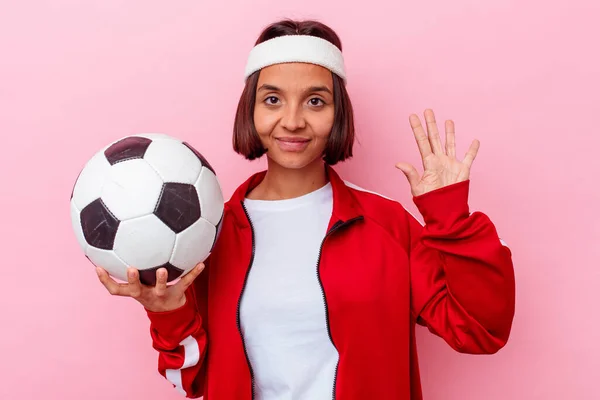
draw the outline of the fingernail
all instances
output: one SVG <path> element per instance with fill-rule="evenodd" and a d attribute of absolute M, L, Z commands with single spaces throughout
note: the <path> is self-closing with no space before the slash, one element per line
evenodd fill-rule
<path fill-rule="evenodd" d="M 95 269 L 98 276 L 100 276 L 101 273 L 100 268 L 96 267 Z"/>

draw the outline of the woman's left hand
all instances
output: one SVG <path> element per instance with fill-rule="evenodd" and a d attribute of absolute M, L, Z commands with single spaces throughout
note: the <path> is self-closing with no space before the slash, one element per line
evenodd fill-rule
<path fill-rule="evenodd" d="M 409 182 L 413 196 L 418 196 L 443 187 L 469 179 L 471 166 L 477 154 L 480 144 L 478 140 L 473 141 L 462 161 L 456 158 L 455 134 L 453 121 L 449 120 L 445 122 L 445 148 L 441 142 L 433 111 L 429 109 L 424 112 L 427 129 L 426 133 L 418 116 L 414 114 L 410 115 L 409 119 L 422 159 L 424 171 L 421 177 L 412 164 L 402 163 L 397 163 L 396 168 L 400 169 L 406 176 Z"/>

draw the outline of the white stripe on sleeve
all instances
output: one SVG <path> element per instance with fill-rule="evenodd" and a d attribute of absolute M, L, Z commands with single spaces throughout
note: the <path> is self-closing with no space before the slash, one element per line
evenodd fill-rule
<path fill-rule="evenodd" d="M 194 366 L 198 364 L 200 357 L 200 349 L 197 340 L 190 335 L 179 344 L 184 347 L 184 361 L 182 367 L 178 369 L 166 369 L 166 378 L 174 385 L 178 392 L 184 395 L 188 395 L 183 388 L 182 379 L 182 370 Z"/>

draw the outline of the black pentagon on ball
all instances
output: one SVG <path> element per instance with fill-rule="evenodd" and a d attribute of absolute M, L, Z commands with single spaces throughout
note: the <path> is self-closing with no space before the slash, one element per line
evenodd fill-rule
<path fill-rule="evenodd" d="M 198 158 L 201 162 L 203 166 L 207 168 L 216 175 L 216 173 L 212 166 L 209 163 L 204 156 L 189 144 L 187 142 L 183 142 L 183 144 L 191 150 Z"/>
<path fill-rule="evenodd" d="M 84 207 L 80 214 L 81 225 L 84 237 L 87 243 L 92 246 L 101 249 L 108 250 L 112 250 L 115 238 L 120 222 L 108 209 L 101 199 L 97 199 Z"/>
<path fill-rule="evenodd" d="M 194 186 L 190 184 L 168 182 L 164 184 L 155 209 L 154 214 L 177 234 L 190 226 L 200 218 L 201 214 L 199 199 L 197 192 Z"/>
<path fill-rule="evenodd" d="M 156 271 L 160 268 L 165 268 L 167 271 L 167 282 L 170 282 L 181 276 L 184 271 L 176 267 L 169 263 L 154 268 L 139 270 L 140 282 L 145 285 L 154 286 L 156 283 Z"/>
<path fill-rule="evenodd" d="M 144 137 L 130 136 L 115 142 L 104 151 L 105 156 L 110 164 L 113 165 L 119 162 L 135 159 L 143 158 L 144 155 L 152 140 Z"/>

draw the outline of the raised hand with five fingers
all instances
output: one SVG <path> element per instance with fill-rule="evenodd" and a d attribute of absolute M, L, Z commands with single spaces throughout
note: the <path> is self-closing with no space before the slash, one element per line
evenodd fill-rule
<path fill-rule="evenodd" d="M 409 182 L 413 196 L 418 196 L 437 189 L 469 179 L 471 166 L 477 154 L 480 144 L 478 140 L 473 141 L 462 161 L 456 158 L 455 133 L 453 121 L 449 120 L 445 122 L 445 146 L 442 145 L 434 114 L 431 109 L 427 109 L 424 114 L 427 128 L 427 134 L 425 131 L 418 116 L 414 114 L 410 115 L 409 119 L 422 159 L 424 171 L 421 177 L 415 167 L 410 164 L 401 162 L 396 164 L 396 168 L 400 169 L 406 176 Z"/>
<path fill-rule="evenodd" d="M 185 291 L 205 268 L 204 263 L 199 263 L 176 283 L 171 285 L 167 285 L 167 270 L 164 268 L 159 268 L 156 272 L 156 286 L 145 285 L 140 282 L 138 270 L 131 267 L 127 269 L 128 283 L 118 283 L 111 277 L 105 269 L 98 267 L 96 269 L 100 281 L 112 295 L 121 296 L 132 297 L 144 306 L 148 310 L 154 312 L 162 312 L 171 311 L 183 306 L 186 302 Z"/>

